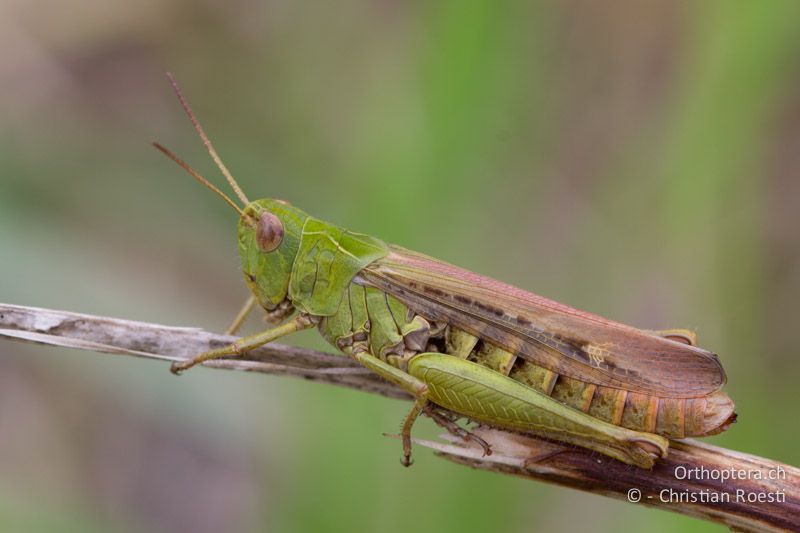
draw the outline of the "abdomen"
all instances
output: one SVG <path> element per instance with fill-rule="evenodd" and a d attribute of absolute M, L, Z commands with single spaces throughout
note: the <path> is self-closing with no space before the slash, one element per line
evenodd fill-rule
<path fill-rule="evenodd" d="M 718 391 L 704 397 L 665 398 L 592 384 L 554 372 L 508 352 L 488 342 L 472 337 L 471 347 L 462 348 L 461 356 L 490 368 L 572 407 L 604 421 L 633 430 L 659 434 L 671 438 L 698 437 L 712 435 L 725 430 L 735 419 L 733 402 L 726 394 Z M 404 370 L 409 359 L 418 353 L 433 351 L 453 354 L 452 333 L 465 334 L 445 324 L 437 324 L 416 314 L 396 298 L 378 289 L 351 283 L 335 315 L 322 318 L 318 330 L 331 344 L 346 354 L 368 351 L 377 357 Z"/>
<path fill-rule="evenodd" d="M 735 419 L 733 402 L 725 393 L 718 391 L 704 397 L 665 398 L 587 383 L 567 376 L 561 375 L 518 357 L 488 343 L 479 342 L 467 358 L 491 368 L 552 397 L 569 406 L 587 413 L 601 420 L 635 430 L 659 434 L 671 438 L 698 437 L 711 435 L 724 431 Z"/>

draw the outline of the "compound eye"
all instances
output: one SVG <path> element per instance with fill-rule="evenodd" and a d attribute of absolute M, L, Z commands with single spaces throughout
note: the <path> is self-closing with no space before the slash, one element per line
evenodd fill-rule
<path fill-rule="evenodd" d="M 256 228 L 256 242 L 259 249 L 264 252 L 270 252 L 274 250 L 281 244 L 284 234 L 284 228 L 279 218 L 268 211 L 264 211 L 260 216 Z"/>

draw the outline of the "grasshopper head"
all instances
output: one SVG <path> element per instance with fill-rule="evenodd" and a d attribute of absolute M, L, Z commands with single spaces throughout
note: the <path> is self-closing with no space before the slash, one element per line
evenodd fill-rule
<path fill-rule="evenodd" d="M 245 281 L 263 308 L 269 311 L 275 311 L 280 308 L 289 311 L 289 305 L 287 298 L 289 283 L 300 241 L 303 226 L 308 216 L 306 213 L 280 200 L 270 199 L 262 199 L 248 203 L 238 223 L 238 247 Z"/>
<path fill-rule="evenodd" d="M 181 104 L 212 158 L 243 205 L 244 209 L 172 152 L 158 143 L 153 143 L 155 147 L 182 167 L 200 183 L 218 195 L 239 214 L 238 235 L 238 245 L 245 280 L 261 306 L 269 312 L 267 318 L 278 321 L 294 310 L 287 296 L 292 269 L 298 249 L 303 226 L 309 215 L 281 200 L 263 199 L 250 202 L 219 156 L 211 143 L 171 74 L 166 74 Z"/>

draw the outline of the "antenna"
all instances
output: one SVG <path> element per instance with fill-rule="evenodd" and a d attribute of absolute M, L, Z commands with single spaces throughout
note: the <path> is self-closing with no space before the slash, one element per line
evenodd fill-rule
<path fill-rule="evenodd" d="M 238 198 L 246 205 L 250 203 L 248 199 L 221 159 L 199 123 L 172 74 L 168 71 L 166 75 L 182 106 L 207 149 L 210 155 L 232 188 Z M 179 164 L 188 170 L 188 167 L 177 158 L 170 156 Z"/>
<path fill-rule="evenodd" d="M 241 208 L 235 204 L 233 200 L 226 195 L 217 187 L 211 183 L 170 150 L 157 142 L 152 142 L 153 146 L 159 150 L 175 162 L 185 170 L 199 182 L 220 196 L 232 207 L 236 210 L 243 219 L 247 217 Z"/>

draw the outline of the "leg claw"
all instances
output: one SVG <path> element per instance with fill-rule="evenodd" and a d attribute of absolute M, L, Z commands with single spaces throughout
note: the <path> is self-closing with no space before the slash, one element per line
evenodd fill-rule
<path fill-rule="evenodd" d="M 170 367 L 170 372 L 175 375 L 179 375 L 186 370 L 195 365 L 191 360 L 188 361 L 173 362 Z"/>
<path fill-rule="evenodd" d="M 465 442 L 473 442 L 478 445 L 483 449 L 483 457 L 488 456 L 492 454 L 491 446 L 483 439 L 471 432 L 463 428 L 456 423 L 456 418 L 448 413 L 430 406 L 430 403 L 424 410 L 425 414 L 433 420 L 438 425 L 453 435 L 460 438 Z"/>

